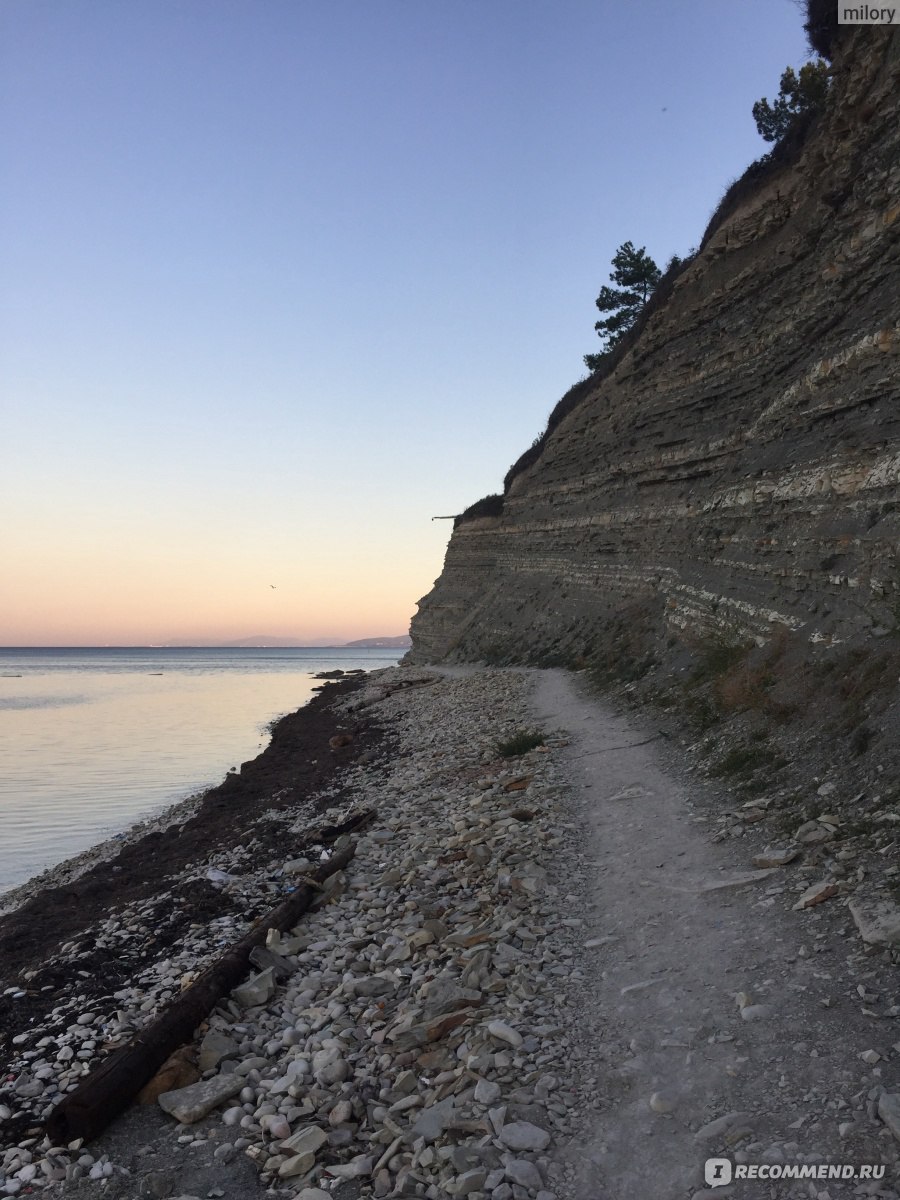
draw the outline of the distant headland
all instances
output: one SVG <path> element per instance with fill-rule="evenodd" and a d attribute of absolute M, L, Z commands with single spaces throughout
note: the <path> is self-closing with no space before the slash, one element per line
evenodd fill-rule
<path fill-rule="evenodd" d="M 303 639 L 265 635 L 259 635 L 228 641 L 221 641 L 210 639 L 183 639 L 167 641 L 162 648 L 221 648 L 225 649 L 252 648 L 321 648 L 325 649 L 350 648 L 358 649 L 369 648 L 409 648 L 412 640 L 408 635 L 373 637 L 347 642 L 341 642 L 335 639 Z"/>
<path fill-rule="evenodd" d="M 407 634 L 398 636 L 369 638 L 353 641 L 344 644 L 346 648 L 411 648 L 411 637 Z"/>

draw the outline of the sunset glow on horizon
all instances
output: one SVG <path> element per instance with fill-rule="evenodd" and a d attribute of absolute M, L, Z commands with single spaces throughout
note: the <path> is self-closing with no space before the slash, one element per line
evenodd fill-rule
<path fill-rule="evenodd" d="M 143 547 L 123 551 L 112 559 L 99 550 L 70 549 L 52 561 L 42 559 L 39 545 L 12 555 L 19 572 L 18 584 L 2 601 L 4 645 L 151 645 L 179 641 L 233 641 L 252 636 L 294 638 L 304 644 L 325 640 L 337 644 L 371 636 L 398 636 L 407 632 L 414 605 L 404 599 L 420 588 L 421 562 L 436 558 L 435 578 L 440 568 L 441 547 L 423 545 L 405 562 L 386 545 L 369 545 L 345 560 L 307 538 L 302 559 L 279 564 L 262 549 L 243 548 L 239 567 L 226 550 L 178 543 L 154 555 Z M 60 575 L 69 581 L 64 600 L 57 591 Z M 392 561 L 390 574 L 379 567 L 384 561 Z"/>
<path fill-rule="evenodd" d="M 434 521 L 502 488 L 503 474 L 542 429 L 555 402 L 584 372 L 582 355 L 597 351 L 594 302 L 618 244 L 631 239 L 661 263 L 696 246 L 725 185 L 765 150 L 750 115 L 754 100 L 775 93 L 782 70 L 807 58 L 800 14 L 790 2 L 619 5 L 597 0 L 402 3 L 156 0 L 147 6 L 99 0 L 7 0 L 0 8 L 0 137 L 7 168 L 0 204 L 0 368 L 3 514 L 0 631 L 2 645 L 141 645 L 264 637 L 343 641 L 401 634 L 440 571 L 452 522 Z"/>

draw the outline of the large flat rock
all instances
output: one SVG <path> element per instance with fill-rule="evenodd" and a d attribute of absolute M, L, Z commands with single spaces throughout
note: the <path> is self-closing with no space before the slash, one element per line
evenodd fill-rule
<path fill-rule="evenodd" d="M 237 1074 L 222 1074 L 186 1087 L 163 1093 L 158 1097 L 158 1103 L 163 1110 L 184 1124 L 191 1124 L 200 1120 L 220 1104 L 238 1093 L 245 1084 L 245 1080 Z"/>
<path fill-rule="evenodd" d="M 848 906 L 863 940 L 869 944 L 888 947 L 900 945 L 900 907 L 887 897 L 875 894 L 852 897 Z"/>

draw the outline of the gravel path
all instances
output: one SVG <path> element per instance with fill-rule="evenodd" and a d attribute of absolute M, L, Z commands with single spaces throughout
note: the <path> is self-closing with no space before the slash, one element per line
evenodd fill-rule
<path fill-rule="evenodd" d="M 696 780 L 684 781 L 684 754 L 667 751 L 665 742 L 586 695 L 571 674 L 551 671 L 539 673 L 535 705 L 544 729 L 562 729 L 571 740 L 561 763 L 571 784 L 575 818 L 585 834 L 584 861 L 593 915 L 583 952 L 590 971 L 581 1020 L 589 1035 L 596 1114 L 569 1151 L 573 1200 L 618 1200 L 622 1197 L 773 1196 L 781 1197 L 896 1196 L 899 1125 L 894 1118 L 894 1136 L 877 1114 L 881 1092 L 899 1092 L 900 1030 L 896 972 L 885 953 L 862 943 L 841 897 L 794 911 L 807 889 L 828 877 L 827 862 L 804 863 L 802 854 L 785 866 L 761 869 L 751 861 L 766 845 L 762 832 L 721 843 L 710 838 L 729 800 Z M 884 1180 L 741 1181 L 706 1191 L 703 1160 L 714 1155 L 780 1172 L 788 1164 L 870 1164 L 886 1168 Z"/>

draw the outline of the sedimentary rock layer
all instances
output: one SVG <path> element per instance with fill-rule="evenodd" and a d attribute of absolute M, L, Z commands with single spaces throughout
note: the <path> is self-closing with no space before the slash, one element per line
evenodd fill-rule
<path fill-rule="evenodd" d="M 835 60 L 832 96 L 795 162 L 770 175 L 723 221 L 676 281 L 672 297 L 653 314 L 633 348 L 547 438 L 541 457 L 508 485 L 502 516 L 457 521 L 441 576 L 413 622 L 411 660 L 569 658 L 588 654 L 610 618 L 634 611 L 649 614 L 657 632 L 765 638 L 780 624 L 818 643 L 897 626 L 900 601 L 897 500 L 900 493 L 900 119 L 900 32 L 885 28 L 859 30 Z"/>

